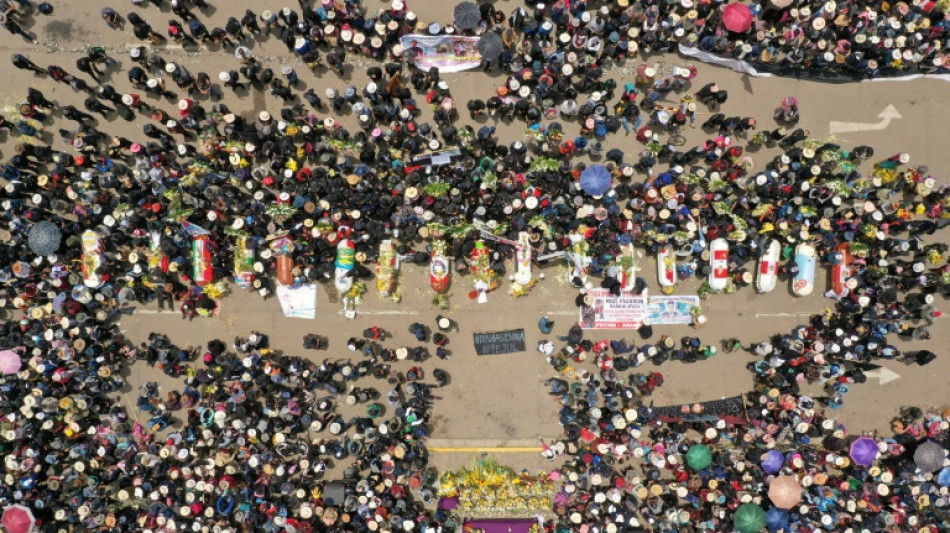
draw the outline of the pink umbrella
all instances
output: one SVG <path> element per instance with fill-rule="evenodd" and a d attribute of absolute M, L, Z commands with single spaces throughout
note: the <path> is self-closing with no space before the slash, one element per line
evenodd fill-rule
<path fill-rule="evenodd" d="M 754 17 L 747 5 L 737 3 L 733 3 L 726 6 L 723 11 L 722 18 L 722 23 L 729 31 L 736 32 L 745 32 L 751 27 Z"/>
<path fill-rule="evenodd" d="M 1 519 L 0 517 L 0 525 L 9 533 L 29 533 L 33 528 L 35 524 L 35 519 L 30 509 L 22 505 L 13 505 L 5 508 Z"/>
<path fill-rule="evenodd" d="M 776 507 L 783 509 L 790 509 L 797 505 L 801 500 L 802 488 L 795 476 L 783 475 L 775 478 L 769 485 L 768 497 L 774 503 Z"/>
<path fill-rule="evenodd" d="M 7 375 L 18 373 L 22 365 L 20 357 L 18 353 L 12 350 L 0 351 L 0 373 Z"/>

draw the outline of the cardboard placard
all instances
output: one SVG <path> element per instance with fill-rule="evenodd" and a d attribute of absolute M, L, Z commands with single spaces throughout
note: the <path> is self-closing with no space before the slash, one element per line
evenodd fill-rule
<path fill-rule="evenodd" d="M 521 352 L 526 350 L 525 339 L 525 334 L 523 329 L 518 329 L 495 332 L 477 333 L 473 334 L 473 339 L 477 356 L 486 355 Z"/>

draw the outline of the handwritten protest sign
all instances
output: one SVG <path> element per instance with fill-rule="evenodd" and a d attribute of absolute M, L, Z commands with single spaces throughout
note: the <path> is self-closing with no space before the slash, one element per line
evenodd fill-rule
<path fill-rule="evenodd" d="M 477 356 L 508 353 L 525 351 L 526 347 L 525 342 L 525 334 L 523 329 L 485 333 L 475 333 L 473 337 Z"/>

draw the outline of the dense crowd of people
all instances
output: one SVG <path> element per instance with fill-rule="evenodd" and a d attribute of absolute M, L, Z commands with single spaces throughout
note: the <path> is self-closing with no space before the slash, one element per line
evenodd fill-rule
<path fill-rule="evenodd" d="M 714 347 L 691 336 L 675 340 L 642 327 L 635 343 L 590 339 L 590 332 L 541 319 L 542 351 L 558 374 L 546 384 L 562 405 L 563 438 L 546 445 L 545 456 L 561 459 L 559 493 L 542 527 L 547 531 L 946 531 L 950 413 L 902 408 L 888 437 L 852 436 L 830 416 L 876 361 L 895 360 L 924 365 L 937 356 L 931 351 L 903 352 L 894 338 L 928 339 L 950 285 L 947 246 L 921 238 L 945 227 L 948 188 L 902 154 L 875 158 L 873 149 L 820 142 L 790 122 L 767 128 L 751 117 L 730 116 L 728 95 L 715 84 L 691 89 L 695 68 L 655 74 L 644 64 L 635 82 L 618 84 L 606 61 L 685 46 L 794 69 L 835 69 L 874 76 L 897 70 L 933 71 L 942 68 L 943 12 L 931 3 L 813 3 L 752 5 L 758 21 L 745 32 L 723 30 L 721 2 L 572 2 L 516 7 L 510 15 L 485 2 L 470 30 L 420 21 L 403 0 L 375 11 L 356 0 L 235 14 L 221 29 L 202 24 L 203 1 L 172 1 L 167 33 L 149 25 L 164 0 L 150 0 L 128 14 L 103 8 L 105 23 L 146 43 L 120 58 L 97 46 L 71 64 L 41 66 L 17 52 L 12 64 L 80 95 L 84 109 L 57 102 L 53 91 L 32 88 L 0 122 L 18 142 L 2 166 L 4 190 L 0 227 L 2 470 L 0 503 L 29 507 L 40 531 L 455 531 L 460 518 L 434 506 L 435 472 L 425 447 L 434 390 L 450 383 L 448 373 L 425 363 L 431 353 L 444 360 L 452 321 L 411 325 L 418 347 L 388 347 L 384 329 L 371 328 L 348 340 L 348 356 L 304 357 L 273 352 L 263 333 L 199 348 L 178 346 L 162 334 L 135 346 L 116 324 L 131 302 L 180 308 L 183 318 L 214 315 L 218 302 L 202 285 L 236 275 L 235 246 L 253 259 L 253 288 L 265 296 L 274 292 L 278 258 L 267 246 L 278 235 L 294 240 L 290 283 L 333 283 L 338 242 L 354 241 L 357 279 L 369 279 L 383 239 L 396 239 L 400 255 L 426 258 L 432 237 L 444 238 L 458 273 L 470 271 L 473 251 L 489 249 L 488 268 L 504 279 L 523 231 L 539 256 L 587 242 L 590 274 L 618 293 L 616 259 L 628 243 L 652 256 L 665 246 L 676 249 L 679 278 L 710 275 L 707 241 L 727 239 L 730 290 L 748 286 L 758 258 L 773 239 L 781 246 L 781 280 L 797 275 L 794 246 L 811 242 L 823 263 L 839 262 L 842 244 L 853 257 L 845 290 L 830 293 L 834 306 L 796 329 L 744 347 L 732 339 Z M 658 419 L 648 397 L 665 379 L 639 366 L 699 361 L 736 348 L 756 355 L 743 417 L 703 417 L 702 405 L 686 406 L 681 417 Z M 397 43 L 403 34 L 484 33 L 499 31 L 505 50 L 482 66 L 510 73 L 493 96 L 463 104 L 475 126 L 463 117 L 439 69 L 418 70 Z M 274 35 L 308 67 L 346 74 L 350 54 L 374 59 L 365 85 L 303 91 L 291 62 L 274 70 L 244 44 Z M 235 50 L 234 69 L 196 73 L 162 55 L 168 38 L 189 47 L 220 46 Z M 153 383 L 142 385 L 133 409 L 119 401 L 123 370 L 137 361 L 157 367 L 181 385 L 163 398 Z M 285 106 L 246 117 L 228 108 L 230 98 L 270 90 Z M 55 8 L 3 1 L 5 28 L 33 41 L 20 24 Z M 699 104 L 716 111 L 701 127 L 708 140 L 683 149 L 671 140 L 695 118 Z M 580 184 L 585 168 L 602 162 L 609 186 L 593 195 Z M 491 124 L 506 119 L 525 121 L 529 137 L 501 140 Z M 113 135 L 107 123 L 117 119 L 145 123 L 140 136 Z M 622 128 L 636 149 L 605 151 L 602 142 Z M 342 351 L 317 334 L 304 338 L 304 349 Z M 458 151 L 437 165 L 426 155 L 450 148 Z M 121 68 L 128 76 L 107 84 L 102 72 Z M 778 152 L 756 165 L 751 154 L 764 148 Z M 822 384 L 823 396 L 804 394 L 805 384 Z M 416 365 L 403 374 L 392 364 L 409 359 Z M 355 116 L 357 128 L 349 132 L 338 119 Z"/>

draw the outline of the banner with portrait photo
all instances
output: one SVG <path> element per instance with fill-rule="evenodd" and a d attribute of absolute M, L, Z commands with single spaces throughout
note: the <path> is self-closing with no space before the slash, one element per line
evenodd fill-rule
<path fill-rule="evenodd" d="M 695 295 L 689 296 L 654 296 L 649 298 L 648 312 L 645 321 L 648 325 L 657 325 L 692 324 L 694 319 L 692 312 L 693 308 L 699 305 L 699 296 Z"/>
<path fill-rule="evenodd" d="M 411 53 L 416 66 L 426 72 L 432 67 L 437 67 L 441 73 L 452 73 L 478 67 L 481 61 L 481 56 L 476 47 L 480 38 L 446 35 L 437 36 L 417 35 L 403 35 L 399 41 L 407 53 Z"/>
<path fill-rule="evenodd" d="M 584 329 L 637 329 L 642 325 L 647 314 L 647 301 L 645 296 L 641 295 L 623 294 L 619 296 L 613 296 L 607 289 L 594 289 L 587 292 L 591 297 L 591 306 L 580 306 L 580 326 Z"/>

